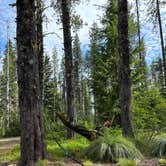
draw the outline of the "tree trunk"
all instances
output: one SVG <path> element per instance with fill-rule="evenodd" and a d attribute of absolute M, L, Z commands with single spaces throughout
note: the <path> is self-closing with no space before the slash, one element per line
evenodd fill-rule
<path fill-rule="evenodd" d="M 7 116 L 7 123 L 6 130 L 9 131 L 10 125 L 11 116 L 10 103 L 10 56 L 9 58 L 10 54 L 10 48 L 9 33 L 9 24 L 7 21 L 7 53 L 6 57 L 7 55 L 6 61 L 7 59 L 6 68 L 6 84 L 7 82 L 6 89 L 6 100 Z"/>
<path fill-rule="evenodd" d="M 159 2 L 160 1 L 156 0 L 157 13 L 158 17 L 158 21 L 160 34 L 161 45 L 162 55 L 163 61 L 164 75 L 164 94 L 166 97 L 166 60 L 164 46 L 163 32 L 162 28 L 161 17 L 160 11 Z"/>
<path fill-rule="evenodd" d="M 70 19 L 70 3 L 72 3 L 68 0 L 62 0 L 61 5 L 62 11 L 62 15 L 63 33 L 64 42 L 65 58 L 65 76 L 66 80 L 67 96 L 67 113 L 69 122 L 73 125 L 74 125 L 75 116 L 75 112 L 74 95 L 73 77 L 73 65 L 72 48 L 71 30 Z M 74 132 L 70 129 L 68 129 L 67 133 L 67 137 L 70 138 L 71 138 L 74 136 Z"/>
<path fill-rule="evenodd" d="M 43 144 L 43 130 L 41 104 L 40 96 L 41 94 L 40 78 L 39 73 L 38 50 L 36 38 L 36 25 L 35 0 L 17 0 L 17 44 L 18 62 L 17 60 L 18 66 L 18 77 L 19 97 L 19 101 L 21 133 L 21 158 L 18 166 L 32 166 L 36 161 L 44 158 L 43 149 L 44 149 Z"/>
<path fill-rule="evenodd" d="M 42 154 L 42 158 L 45 158 L 46 156 L 46 150 L 45 139 L 45 135 L 43 123 L 43 97 L 44 99 L 43 94 L 44 96 L 43 91 L 44 87 L 43 86 L 43 72 L 44 58 L 43 53 L 44 55 L 43 42 L 43 25 L 42 27 L 43 21 L 43 10 L 44 6 L 43 5 L 43 1 L 41 0 L 37 0 L 37 17 L 36 21 L 37 25 L 36 24 L 37 28 L 37 35 L 36 33 L 38 48 L 38 52 L 39 74 L 40 91 L 40 120 L 41 132 Z"/>
<path fill-rule="evenodd" d="M 119 55 L 120 57 L 119 62 L 120 66 L 119 73 L 119 91 L 120 98 L 121 118 L 121 122 L 123 135 L 126 136 L 133 137 L 134 135 L 132 126 L 131 121 L 131 85 L 130 72 L 130 68 L 129 63 L 130 65 L 129 47 L 128 32 L 128 9 L 127 0 L 118 0 L 118 19 L 119 23 L 118 24 L 119 44 Z"/>
<path fill-rule="evenodd" d="M 137 26 L 138 30 L 137 35 L 138 33 L 138 37 L 139 49 L 141 46 L 141 40 L 140 27 L 140 19 L 139 10 L 139 6 L 138 2 L 139 4 L 138 0 L 136 0 L 136 4 L 137 16 Z M 140 65 L 141 68 L 143 62 L 141 61 L 143 61 L 142 58 L 141 52 L 139 51 Z"/>

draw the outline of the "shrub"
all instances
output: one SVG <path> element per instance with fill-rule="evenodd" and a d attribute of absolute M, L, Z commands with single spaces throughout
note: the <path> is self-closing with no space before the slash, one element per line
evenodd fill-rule
<path fill-rule="evenodd" d="M 142 157 L 142 155 L 139 150 L 135 147 L 133 143 L 129 141 L 125 138 L 121 136 L 114 135 L 112 136 L 107 134 L 107 135 L 98 139 L 91 143 L 89 147 L 86 149 L 85 153 L 87 156 L 89 158 L 94 161 L 98 161 L 111 162 L 117 161 L 120 158 L 124 158 L 133 160 L 136 159 L 141 159 Z"/>
<path fill-rule="evenodd" d="M 147 131 L 143 130 L 136 130 L 136 132 L 135 137 L 133 141 L 134 141 L 135 145 L 141 152 L 144 156 L 150 156 L 152 151 L 152 147 L 154 142 L 156 139 L 157 135 Z"/>
<path fill-rule="evenodd" d="M 166 157 L 166 137 L 164 138 L 158 138 L 154 143 L 152 153 L 154 156 L 161 157 Z"/>

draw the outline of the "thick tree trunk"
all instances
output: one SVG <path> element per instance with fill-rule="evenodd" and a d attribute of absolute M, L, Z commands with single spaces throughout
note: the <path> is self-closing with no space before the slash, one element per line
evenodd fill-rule
<path fill-rule="evenodd" d="M 157 13 L 158 19 L 159 28 L 160 34 L 161 45 L 162 55 L 163 61 L 164 75 L 164 94 L 166 97 L 166 59 L 164 45 L 163 31 L 162 27 L 161 18 L 160 9 L 159 2 L 160 1 L 156 0 Z"/>
<path fill-rule="evenodd" d="M 62 11 L 62 15 L 63 33 L 64 41 L 65 59 L 65 76 L 66 80 L 67 96 L 67 113 L 69 122 L 73 125 L 74 125 L 75 115 L 75 111 L 74 94 L 73 77 L 73 65 L 72 48 L 71 30 L 70 19 L 70 3 L 72 3 L 68 0 L 62 0 L 62 7 L 61 5 Z M 67 133 L 67 137 L 70 138 L 71 138 L 74 136 L 74 132 L 70 129 L 68 129 Z"/>
<path fill-rule="evenodd" d="M 18 59 L 17 64 L 18 62 L 18 75 L 19 97 L 20 120 L 21 126 L 21 158 L 19 164 L 21 166 L 31 166 L 38 160 L 44 158 L 43 149 L 44 149 L 43 144 L 43 130 L 41 105 L 40 94 L 41 96 L 40 82 L 39 69 L 38 54 L 38 50 L 36 38 L 36 21 L 35 4 L 35 0 L 17 0 L 17 47 Z"/>
<path fill-rule="evenodd" d="M 131 122 L 131 89 L 130 70 L 130 65 L 129 67 L 130 62 L 129 49 L 128 30 L 128 9 L 127 0 L 118 0 L 118 19 L 119 23 L 118 24 L 119 44 L 119 52 L 120 60 L 119 65 L 120 63 L 119 78 L 120 102 L 121 114 L 121 122 L 123 134 L 124 136 L 128 136 L 133 137 L 134 135 Z"/>

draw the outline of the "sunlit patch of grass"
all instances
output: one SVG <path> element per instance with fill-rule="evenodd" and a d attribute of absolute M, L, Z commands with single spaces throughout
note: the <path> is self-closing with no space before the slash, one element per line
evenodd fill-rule
<path fill-rule="evenodd" d="M 84 166 L 93 166 L 93 162 L 89 160 L 85 160 L 87 161 L 84 161 L 83 165 L 84 163 Z"/>
<path fill-rule="evenodd" d="M 74 138 L 76 139 L 66 140 L 62 141 L 64 142 L 60 142 L 61 145 L 66 151 L 72 155 L 73 155 L 77 157 L 84 157 L 83 154 L 84 149 L 88 147 L 89 143 L 89 141 L 88 141 L 84 138 Z M 64 152 L 62 150 L 57 144 L 55 141 L 47 141 L 47 149 L 50 156 L 56 159 L 57 157 L 60 158 L 65 156 Z"/>
<path fill-rule="evenodd" d="M 136 161 L 132 160 L 124 159 L 119 159 L 118 162 L 117 166 L 136 166 Z"/>
<path fill-rule="evenodd" d="M 89 141 L 83 138 L 73 138 L 75 139 L 68 140 L 64 140 L 61 142 L 60 143 L 65 150 L 72 155 L 79 158 L 82 157 L 80 158 L 84 157 L 83 154 L 84 149 L 89 145 Z M 66 156 L 65 155 L 64 153 L 57 144 L 54 140 L 50 141 L 47 141 L 47 146 L 48 154 L 53 158 L 57 160 L 62 161 L 62 158 Z M 16 145 L 13 149 L 7 152 L 0 154 L 0 161 L 3 162 L 3 161 L 8 162 L 14 162 L 19 160 L 20 158 L 20 145 Z"/>
<path fill-rule="evenodd" d="M 33 165 L 35 166 L 47 166 L 48 164 L 48 160 L 42 160 L 38 161 L 38 162 Z"/>
<path fill-rule="evenodd" d="M 14 162 L 19 160 L 20 156 L 20 145 L 16 145 L 13 149 L 7 152 L 3 153 L 0 154 L 0 161 L 3 162 L 5 161 L 10 162 Z"/>
<path fill-rule="evenodd" d="M 160 159 L 159 162 L 159 164 L 165 164 L 166 166 L 166 159 Z"/>

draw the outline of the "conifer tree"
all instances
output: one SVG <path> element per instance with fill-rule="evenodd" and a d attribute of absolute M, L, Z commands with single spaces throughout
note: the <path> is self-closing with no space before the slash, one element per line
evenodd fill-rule
<path fill-rule="evenodd" d="M 1 79 L 1 108 L 3 108 L 3 111 L 2 116 L 4 120 L 2 123 L 3 123 L 4 132 L 3 134 L 7 135 L 11 134 L 12 131 L 14 131 L 14 127 L 16 132 L 13 134 L 19 134 L 19 128 L 18 123 L 19 119 L 18 114 L 18 107 L 17 109 L 18 103 L 18 96 L 17 87 L 16 68 L 16 56 L 15 49 L 13 44 L 10 39 L 7 43 L 5 51 L 5 53 L 2 66 Z"/>
<path fill-rule="evenodd" d="M 82 54 L 80 46 L 80 42 L 79 39 L 78 34 L 76 34 L 74 39 L 73 46 L 73 58 L 74 74 L 74 79 L 75 95 L 75 99 L 77 114 L 80 112 L 82 112 L 82 105 L 81 100 L 82 102 L 81 96 L 82 98 L 81 93 L 82 86 L 81 88 L 82 69 Z"/>

